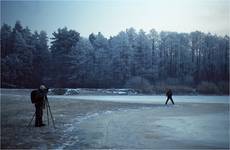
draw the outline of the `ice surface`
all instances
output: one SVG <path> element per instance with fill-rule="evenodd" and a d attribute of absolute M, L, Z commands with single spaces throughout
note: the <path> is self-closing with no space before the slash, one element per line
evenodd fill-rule
<path fill-rule="evenodd" d="M 144 107 L 140 109 L 122 109 L 118 111 L 110 111 L 99 114 L 87 116 L 79 122 L 73 123 L 74 129 L 70 132 L 78 134 L 78 138 L 79 142 L 73 143 L 71 145 L 67 145 L 63 148 L 72 148 L 86 145 L 86 147 L 93 148 L 138 148 L 168 148 L 224 148 L 228 147 L 229 137 L 228 130 L 229 132 L 229 124 L 227 121 L 229 116 L 228 113 L 199 113 L 199 115 L 193 115 L 196 113 L 189 110 L 191 114 L 184 114 L 182 113 L 187 110 L 181 105 L 170 106 L 160 106 L 151 109 Z M 177 112 L 181 113 L 181 115 L 173 114 L 169 115 L 167 114 L 173 113 L 177 108 Z"/>
<path fill-rule="evenodd" d="M 206 102 L 210 104 L 214 103 L 225 104 L 229 103 L 229 96 L 173 96 L 176 105 L 170 105 L 166 106 L 162 105 L 157 105 L 154 107 L 143 107 L 136 109 L 120 109 L 116 111 L 106 111 L 102 113 L 89 114 L 83 117 L 78 117 L 75 123 L 74 123 L 65 131 L 71 130 L 71 134 L 78 135 L 78 142 L 69 144 L 68 139 L 64 140 L 68 142 L 61 148 L 74 148 L 78 147 L 85 148 L 116 148 L 120 149 L 127 148 L 131 149 L 156 148 L 182 148 L 224 148 L 228 147 L 229 135 L 228 133 L 229 129 L 229 125 L 228 120 L 229 116 L 228 112 L 216 112 L 216 109 L 203 107 L 198 103 L 202 103 L 204 107 Z M 56 98 L 66 98 L 82 100 L 87 100 L 110 101 L 117 102 L 140 103 L 161 104 L 165 102 L 165 96 L 67 96 L 53 96 Z M 188 108 L 183 106 L 180 102 L 185 102 Z"/>
<path fill-rule="evenodd" d="M 107 101 L 120 102 L 139 103 L 160 103 L 164 103 L 166 99 L 166 97 L 162 95 L 156 96 L 131 96 L 125 95 L 119 96 L 121 95 L 111 96 L 101 96 L 97 95 L 99 96 L 49 96 L 52 97 L 61 99 L 63 98 L 67 98 L 79 100 L 88 100 Z M 229 96 L 177 96 L 177 95 L 172 97 L 175 103 L 180 102 L 185 102 L 204 103 L 229 103 Z M 170 104 L 170 101 L 169 102 Z"/>
<path fill-rule="evenodd" d="M 164 105 L 166 98 L 164 95 L 158 96 L 105 96 L 48 96 L 54 116 L 56 125 L 59 129 L 54 129 L 50 127 L 26 129 L 21 126 L 23 121 L 29 121 L 33 113 L 33 108 L 29 109 L 31 105 L 28 92 L 26 97 L 24 92 L 11 92 L 9 93 L 1 93 L 2 99 L 2 123 L 4 134 L 5 147 L 10 144 L 13 148 L 56 149 L 148 149 L 157 149 L 161 148 L 166 149 L 205 149 L 229 149 L 229 96 L 173 96 L 176 105 Z M 126 102 L 124 103 L 106 103 L 97 101 L 101 101 Z M 125 104 L 128 103 L 145 103 L 148 105 L 136 104 Z M 101 109 L 93 109 L 98 106 Z"/>

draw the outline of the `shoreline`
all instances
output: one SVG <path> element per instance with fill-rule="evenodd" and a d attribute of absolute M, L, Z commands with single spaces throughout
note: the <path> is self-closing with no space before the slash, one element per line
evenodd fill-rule
<path fill-rule="evenodd" d="M 140 93 L 142 92 L 137 93 L 136 94 L 134 89 L 113 89 L 114 88 L 108 89 L 99 89 L 81 88 L 77 88 L 75 89 L 69 89 L 72 90 L 76 90 L 80 93 L 73 92 L 73 93 L 67 91 L 67 93 L 65 94 L 56 94 L 52 93 L 53 88 L 51 90 L 48 94 L 48 95 L 61 96 L 87 96 L 91 95 L 102 96 L 164 96 L 165 94 L 164 92 L 156 93 L 155 92 L 147 94 L 148 93 Z M 35 89 L 30 89 L 10 88 L 0 88 L 0 91 L 3 92 L 11 93 L 12 94 L 17 93 L 17 95 L 20 91 L 20 94 L 30 94 L 31 91 Z M 180 93 L 174 92 L 174 94 L 172 95 L 181 96 L 187 95 L 192 96 L 229 96 L 229 94 L 205 94 L 194 92 L 185 92 Z M 133 92 L 134 93 L 123 93 L 122 90 L 129 90 Z M 105 91 L 107 90 L 111 91 L 109 92 Z M 121 93 L 118 92 L 121 90 Z M 68 89 L 67 87 L 66 89 Z M 112 91 L 114 90 L 116 91 Z"/>

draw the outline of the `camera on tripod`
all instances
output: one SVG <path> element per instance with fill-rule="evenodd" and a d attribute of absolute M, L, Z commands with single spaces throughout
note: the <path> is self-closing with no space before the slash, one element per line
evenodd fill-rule
<path fill-rule="evenodd" d="M 46 89 L 42 89 L 41 91 L 43 95 L 43 96 L 47 96 L 48 92 L 49 92 L 49 88 L 44 88 Z"/>

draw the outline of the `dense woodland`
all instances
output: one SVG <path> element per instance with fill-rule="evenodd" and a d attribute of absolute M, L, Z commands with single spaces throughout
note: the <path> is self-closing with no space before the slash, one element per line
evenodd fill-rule
<path fill-rule="evenodd" d="M 137 88 L 142 85 L 151 87 L 165 85 L 183 86 L 196 88 L 201 85 L 212 86 L 220 93 L 228 93 L 229 73 L 229 36 L 219 36 L 208 33 L 208 34 L 198 31 L 187 33 L 168 32 L 164 31 L 157 33 L 154 29 L 147 33 L 142 30 L 138 31 L 132 28 L 127 29 L 109 38 L 104 37 L 102 33 L 90 34 L 88 38 L 82 37 L 77 31 L 64 28 L 60 28 L 54 33 L 50 44 L 48 44 L 48 38 L 45 31 L 37 32 L 33 32 L 27 27 L 23 27 L 18 20 L 13 28 L 5 23 L 1 28 L 1 87 L 24 88 L 32 88 L 37 87 L 42 83 L 52 87 L 67 87 L 78 88 L 82 87 L 93 88 L 121 88 L 126 87 L 133 88 Z"/>

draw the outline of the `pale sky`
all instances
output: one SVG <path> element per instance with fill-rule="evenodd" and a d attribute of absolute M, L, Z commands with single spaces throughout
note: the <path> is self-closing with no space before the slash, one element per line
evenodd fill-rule
<path fill-rule="evenodd" d="M 87 37 L 93 32 L 94 33 L 100 32 L 107 37 L 115 35 L 119 32 L 128 28 L 133 27 L 137 30 L 142 29 L 147 32 L 151 29 L 155 29 L 158 31 L 166 31 L 189 32 L 198 30 L 206 33 L 209 32 L 219 35 L 229 35 L 230 29 L 230 0 L 94 0 L 54 1 L 41 0 L 39 1 L 1 1 L 1 24 L 6 23 L 12 26 L 15 24 L 16 20 L 20 20 L 23 26 L 27 26 L 33 30 L 44 30 L 50 35 L 59 28 L 66 27 L 78 31 L 82 36 Z"/>

